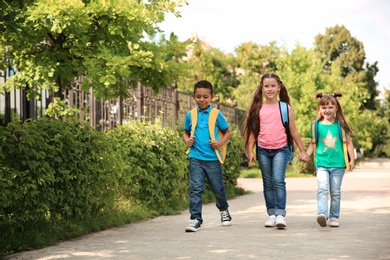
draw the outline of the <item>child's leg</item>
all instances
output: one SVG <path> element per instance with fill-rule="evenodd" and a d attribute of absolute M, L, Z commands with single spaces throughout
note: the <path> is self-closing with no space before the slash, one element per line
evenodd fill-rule
<path fill-rule="evenodd" d="M 329 179 L 329 169 L 327 168 L 321 167 L 317 167 L 316 169 L 317 183 L 318 186 L 317 191 L 317 202 L 318 214 L 324 214 L 327 219 L 329 215 L 328 213 L 328 209 Z"/>
<path fill-rule="evenodd" d="M 275 153 L 272 159 L 272 181 L 274 189 L 275 197 L 275 215 L 279 215 L 286 216 L 286 201 L 287 197 L 285 177 L 289 154 L 287 153 L 289 152 L 287 147 L 284 148 L 280 149 Z"/>
<path fill-rule="evenodd" d="M 226 196 L 226 192 L 224 186 L 222 176 L 222 166 L 220 162 L 218 161 L 205 161 L 204 164 L 204 169 L 206 173 L 209 186 L 213 193 L 216 199 L 216 207 L 221 211 L 228 209 L 228 204 Z"/>
<path fill-rule="evenodd" d="M 272 154 L 269 150 L 258 147 L 257 150 L 257 157 L 262 176 L 263 188 L 263 193 L 267 210 L 267 212 L 269 216 L 273 215 L 277 215 L 275 213 L 276 204 L 275 206 L 275 194 L 272 177 L 272 159 L 273 155 Z"/>
<path fill-rule="evenodd" d="M 204 190 L 204 185 L 205 181 L 204 170 L 202 166 L 203 161 L 195 159 L 190 159 L 189 170 L 190 193 L 190 197 L 189 210 L 191 215 L 190 218 L 192 219 L 196 219 L 203 223 L 202 214 L 202 194 Z"/>
<path fill-rule="evenodd" d="M 341 188 L 344 172 L 345 174 L 345 169 L 341 168 L 331 168 L 330 171 L 330 195 L 331 199 L 330 208 L 330 213 L 329 217 L 332 218 L 339 218 L 340 212 L 341 192 Z"/>

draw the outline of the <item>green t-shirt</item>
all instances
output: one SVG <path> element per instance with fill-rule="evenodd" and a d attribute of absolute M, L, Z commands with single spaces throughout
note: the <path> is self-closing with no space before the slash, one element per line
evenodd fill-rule
<path fill-rule="evenodd" d="M 331 124 L 325 124 L 321 122 L 318 122 L 318 141 L 316 151 L 315 165 L 318 166 L 330 168 L 345 168 L 345 164 L 342 143 L 341 139 L 340 141 L 338 126 L 336 122 Z"/>

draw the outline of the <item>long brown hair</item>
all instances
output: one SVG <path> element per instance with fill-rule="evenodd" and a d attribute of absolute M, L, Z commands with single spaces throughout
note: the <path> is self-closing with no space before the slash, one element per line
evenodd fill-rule
<path fill-rule="evenodd" d="M 339 121 L 341 126 L 346 131 L 351 135 L 353 135 L 353 132 L 346 119 L 345 118 L 343 110 L 337 98 L 338 97 L 342 97 L 342 93 L 340 92 L 336 92 L 332 95 L 333 94 L 327 94 L 323 95 L 321 92 L 317 92 L 319 93 L 316 93 L 315 98 L 320 98 L 320 100 L 317 106 L 317 117 L 316 119 L 320 121 L 324 119 L 320 112 L 319 114 L 320 108 L 320 107 L 330 103 L 338 108 L 336 113 L 335 120 L 336 122 Z"/>
<path fill-rule="evenodd" d="M 290 98 L 288 94 L 287 90 L 285 86 L 278 75 L 272 72 L 269 72 L 262 75 L 260 83 L 257 88 L 253 97 L 251 104 L 246 112 L 244 124 L 244 133 L 245 151 L 249 143 L 249 138 L 253 133 L 256 139 L 260 131 L 260 124 L 259 113 L 263 103 L 263 93 L 262 88 L 264 79 L 269 78 L 274 78 L 278 83 L 280 87 L 279 97 L 280 101 L 286 102 L 290 106 Z"/>

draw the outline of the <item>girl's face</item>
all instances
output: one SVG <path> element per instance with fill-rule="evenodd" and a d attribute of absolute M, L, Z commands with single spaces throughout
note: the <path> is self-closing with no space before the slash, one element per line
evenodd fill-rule
<path fill-rule="evenodd" d="M 195 93 L 193 96 L 194 99 L 199 108 L 203 110 L 207 109 L 214 96 L 208 88 L 196 88 Z"/>
<path fill-rule="evenodd" d="M 336 105 L 335 105 L 330 102 L 328 102 L 324 105 L 319 106 L 319 112 L 324 119 L 325 120 L 329 121 L 333 121 L 335 118 L 335 113 L 336 113 L 338 109 Z"/>
<path fill-rule="evenodd" d="M 281 88 L 276 79 L 272 78 L 266 78 L 263 80 L 262 89 L 262 90 L 267 100 L 276 100 L 279 92 Z"/>

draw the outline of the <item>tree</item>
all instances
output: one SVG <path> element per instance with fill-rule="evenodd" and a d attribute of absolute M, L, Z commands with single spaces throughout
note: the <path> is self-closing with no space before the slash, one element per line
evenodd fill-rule
<path fill-rule="evenodd" d="M 260 78 L 262 74 L 272 71 L 276 72 L 281 65 L 282 67 L 282 60 L 287 52 L 286 50 L 277 46 L 276 42 L 272 41 L 269 45 L 263 45 L 263 46 L 250 42 L 243 43 L 235 49 L 236 57 L 236 70 L 238 75 L 238 79 L 240 83 L 240 87 L 233 89 L 232 96 L 237 102 L 237 106 L 242 109 L 247 109 L 253 97 L 253 94 L 260 82 Z"/>
<path fill-rule="evenodd" d="M 188 41 L 186 41 L 188 55 L 183 61 L 182 63 L 187 71 L 185 75 L 178 80 L 178 86 L 180 90 L 188 92 L 193 92 L 193 85 L 200 80 L 209 80 L 213 85 L 215 93 L 220 95 L 222 103 L 224 102 L 225 98 L 231 97 L 231 92 L 239 85 L 235 69 L 235 62 L 234 57 L 230 54 L 226 54 L 217 49 L 210 46 L 196 36 L 194 36 Z"/>
<path fill-rule="evenodd" d="M 363 84 L 362 87 L 367 90 L 369 95 L 364 99 L 362 100 L 361 109 L 376 109 L 376 104 L 375 99 L 378 95 L 377 87 L 378 85 L 374 78 L 378 72 L 377 63 L 372 64 L 366 63 L 364 67 L 365 55 L 364 47 L 363 43 L 352 37 L 350 32 L 343 26 L 335 26 L 327 29 L 324 35 L 320 34 L 315 37 L 315 41 L 314 48 L 323 65 L 324 73 L 331 74 L 335 72 L 332 68 L 333 64 L 337 62 L 338 72 L 341 77 L 348 78 L 352 81 Z"/>
<path fill-rule="evenodd" d="M 37 92 L 41 89 L 48 89 L 61 95 L 62 89 L 73 87 L 76 79 L 82 79 L 79 83 L 85 91 L 91 87 L 97 96 L 106 98 L 121 96 L 128 97 L 128 86 L 135 86 L 140 79 L 144 85 L 152 87 L 156 92 L 161 86 L 172 85 L 179 72 L 179 66 L 174 60 L 170 59 L 172 52 L 167 52 L 168 46 L 173 44 L 162 39 L 159 44 L 154 41 L 152 37 L 160 32 L 157 24 L 163 21 L 166 13 L 170 12 L 179 15 L 174 9 L 186 2 L 185 0 L 171 1 L 151 0 L 147 3 L 143 1 L 117 0 L 106 1 L 102 0 L 81 1 L 77 0 L 50 0 L 28 1 L 20 0 L 15 4 L 0 2 L 4 11 L 1 15 L 0 28 L 3 32 L 1 36 L 1 46 L 4 51 L 5 58 L 1 62 L 1 66 L 8 62 L 17 69 L 17 74 L 9 78 L 6 83 L 0 87 L 8 89 L 28 87 L 29 92 Z M 181 55 L 179 51 L 175 55 Z"/>

